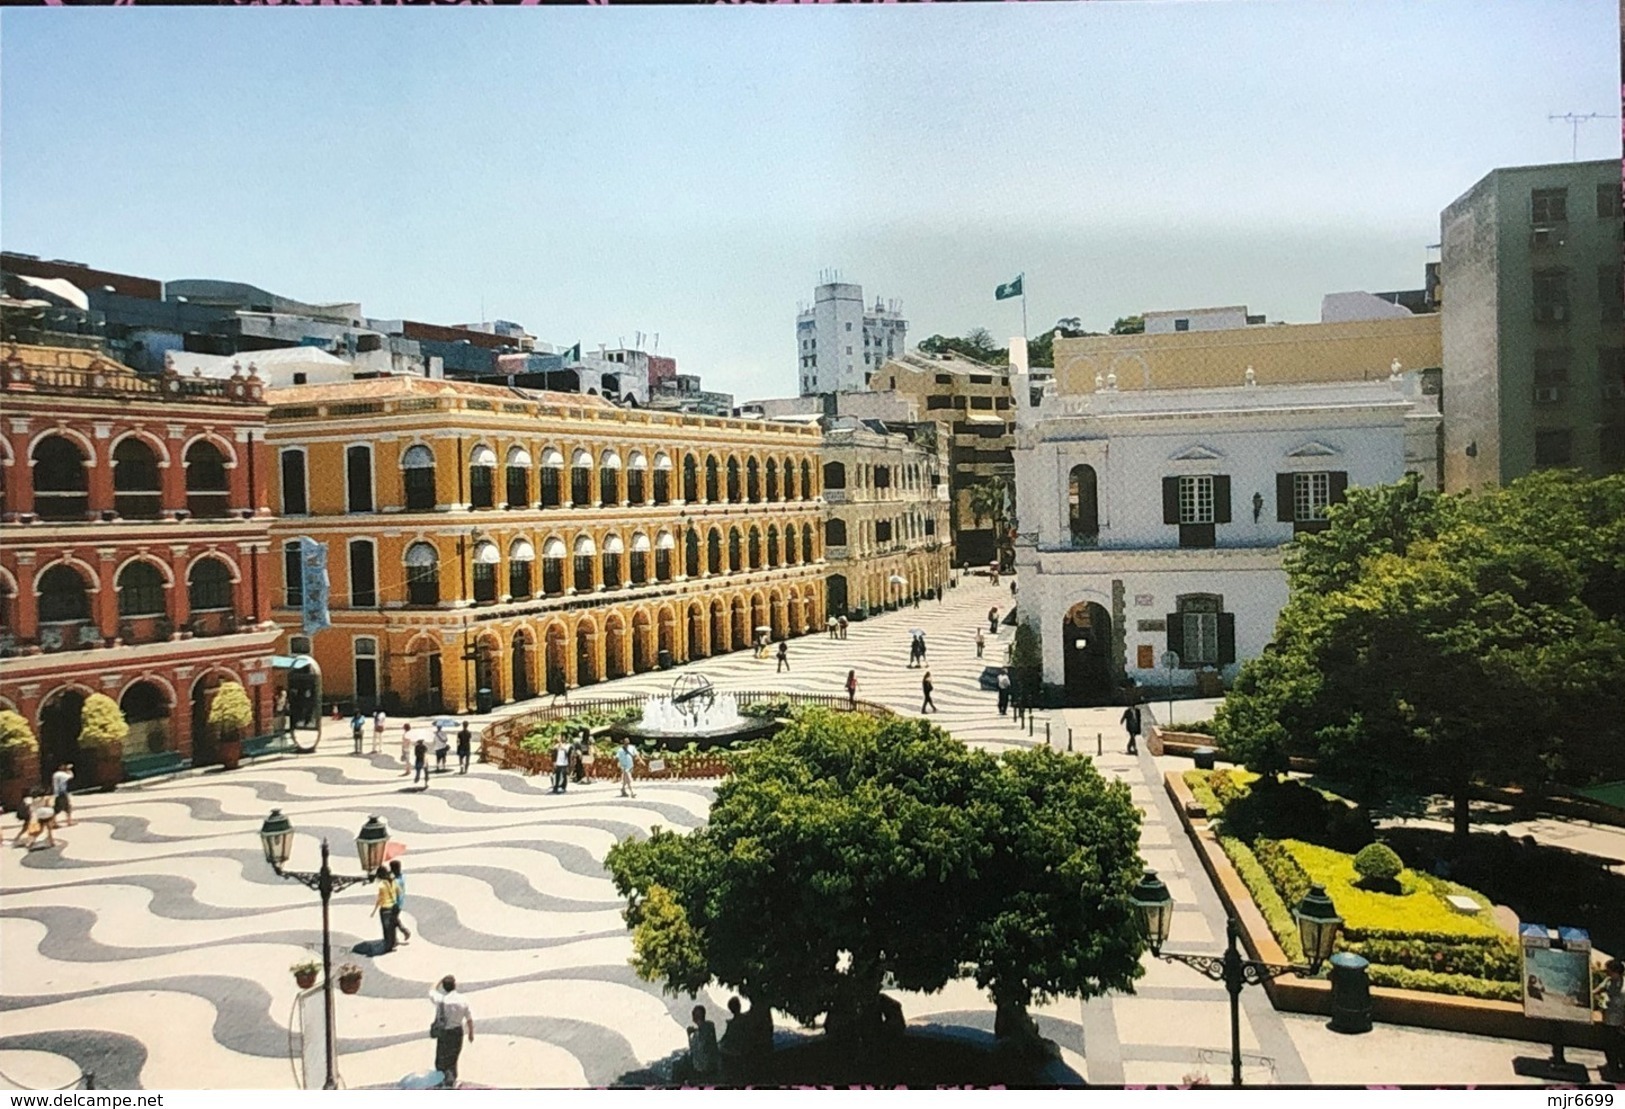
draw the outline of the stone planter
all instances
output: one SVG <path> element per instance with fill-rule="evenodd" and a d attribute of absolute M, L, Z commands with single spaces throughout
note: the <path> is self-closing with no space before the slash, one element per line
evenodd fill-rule
<path fill-rule="evenodd" d="M 123 779 L 123 753 L 122 748 L 115 746 L 95 752 L 94 763 L 96 767 L 96 781 L 102 792 L 113 792 Z"/>
<path fill-rule="evenodd" d="M 222 767 L 227 770 L 234 770 L 239 767 L 242 753 L 242 746 L 241 739 L 235 735 L 221 738 L 218 745 L 218 752 Z"/>

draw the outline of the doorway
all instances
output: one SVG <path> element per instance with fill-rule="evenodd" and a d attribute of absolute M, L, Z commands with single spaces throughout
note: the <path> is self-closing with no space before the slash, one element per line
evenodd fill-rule
<path fill-rule="evenodd" d="M 39 742 L 40 746 L 39 768 L 41 784 L 48 783 L 50 775 L 61 763 L 79 763 L 79 738 L 85 694 L 77 689 L 67 688 L 54 693 L 41 709 Z"/>
<path fill-rule="evenodd" d="M 1064 676 L 1067 704 L 1073 706 L 1106 704 L 1112 701 L 1110 654 L 1112 638 L 1111 619 L 1105 608 L 1094 602 L 1080 602 L 1069 610 L 1062 625 L 1064 661 Z"/>

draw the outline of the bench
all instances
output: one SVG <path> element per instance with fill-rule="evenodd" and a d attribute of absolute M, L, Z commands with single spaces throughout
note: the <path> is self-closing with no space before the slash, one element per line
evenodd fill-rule
<path fill-rule="evenodd" d="M 175 774 L 190 767 L 192 762 L 174 751 L 158 752 L 124 757 L 122 764 L 124 780 L 130 781 Z"/>
<path fill-rule="evenodd" d="M 294 753 L 296 749 L 288 732 L 278 732 L 272 734 L 252 737 L 242 742 L 242 758 L 251 761 L 258 758 L 276 754 Z"/>

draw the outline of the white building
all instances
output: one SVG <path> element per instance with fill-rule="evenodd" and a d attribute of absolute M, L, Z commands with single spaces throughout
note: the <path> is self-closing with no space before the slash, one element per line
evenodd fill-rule
<path fill-rule="evenodd" d="M 864 390 L 887 358 L 905 353 L 907 322 L 902 316 L 900 301 L 885 302 L 877 298 L 872 308 L 866 308 L 861 285 L 830 282 L 817 287 L 813 304 L 798 311 L 796 332 L 799 390 L 802 395 Z"/>
<path fill-rule="evenodd" d="M 1038 407 L 1020 406 L 1014 454 L 1017 486 L 1019 613 L 1041 632 L 1045 683 L 1064 688 L 1068 705 L 1121 700 L 1127 680 L 1144 687 L 1215 685 L 1233 679 L 1239 663 L 1263 651 L 1288 594 L 1281 547 L 1298 532 L 1323 528 L 1326 506 L 1340 501 L 1348 487 L 1397 481 L 1407 470 L 1407 439 L 1430 440 L 1437 435 L 1438 407 L 1409 380 L 1396 377 L 1386 381 L 1119 392 L 1112 386 L 1081 396 L 1044 395 Z"/>

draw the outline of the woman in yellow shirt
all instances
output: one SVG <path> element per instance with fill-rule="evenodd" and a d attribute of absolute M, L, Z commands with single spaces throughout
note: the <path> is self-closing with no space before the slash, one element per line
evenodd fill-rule
<path fill-rule="evenodd" d="M 375 873 L 378 888 L 374 907 L 372 913 L 380 916 L 383 934 L 383 953 L 391 952 L 397 947 L 398 908 L 399 892 L 387 867 L 380 866 Z"/>

